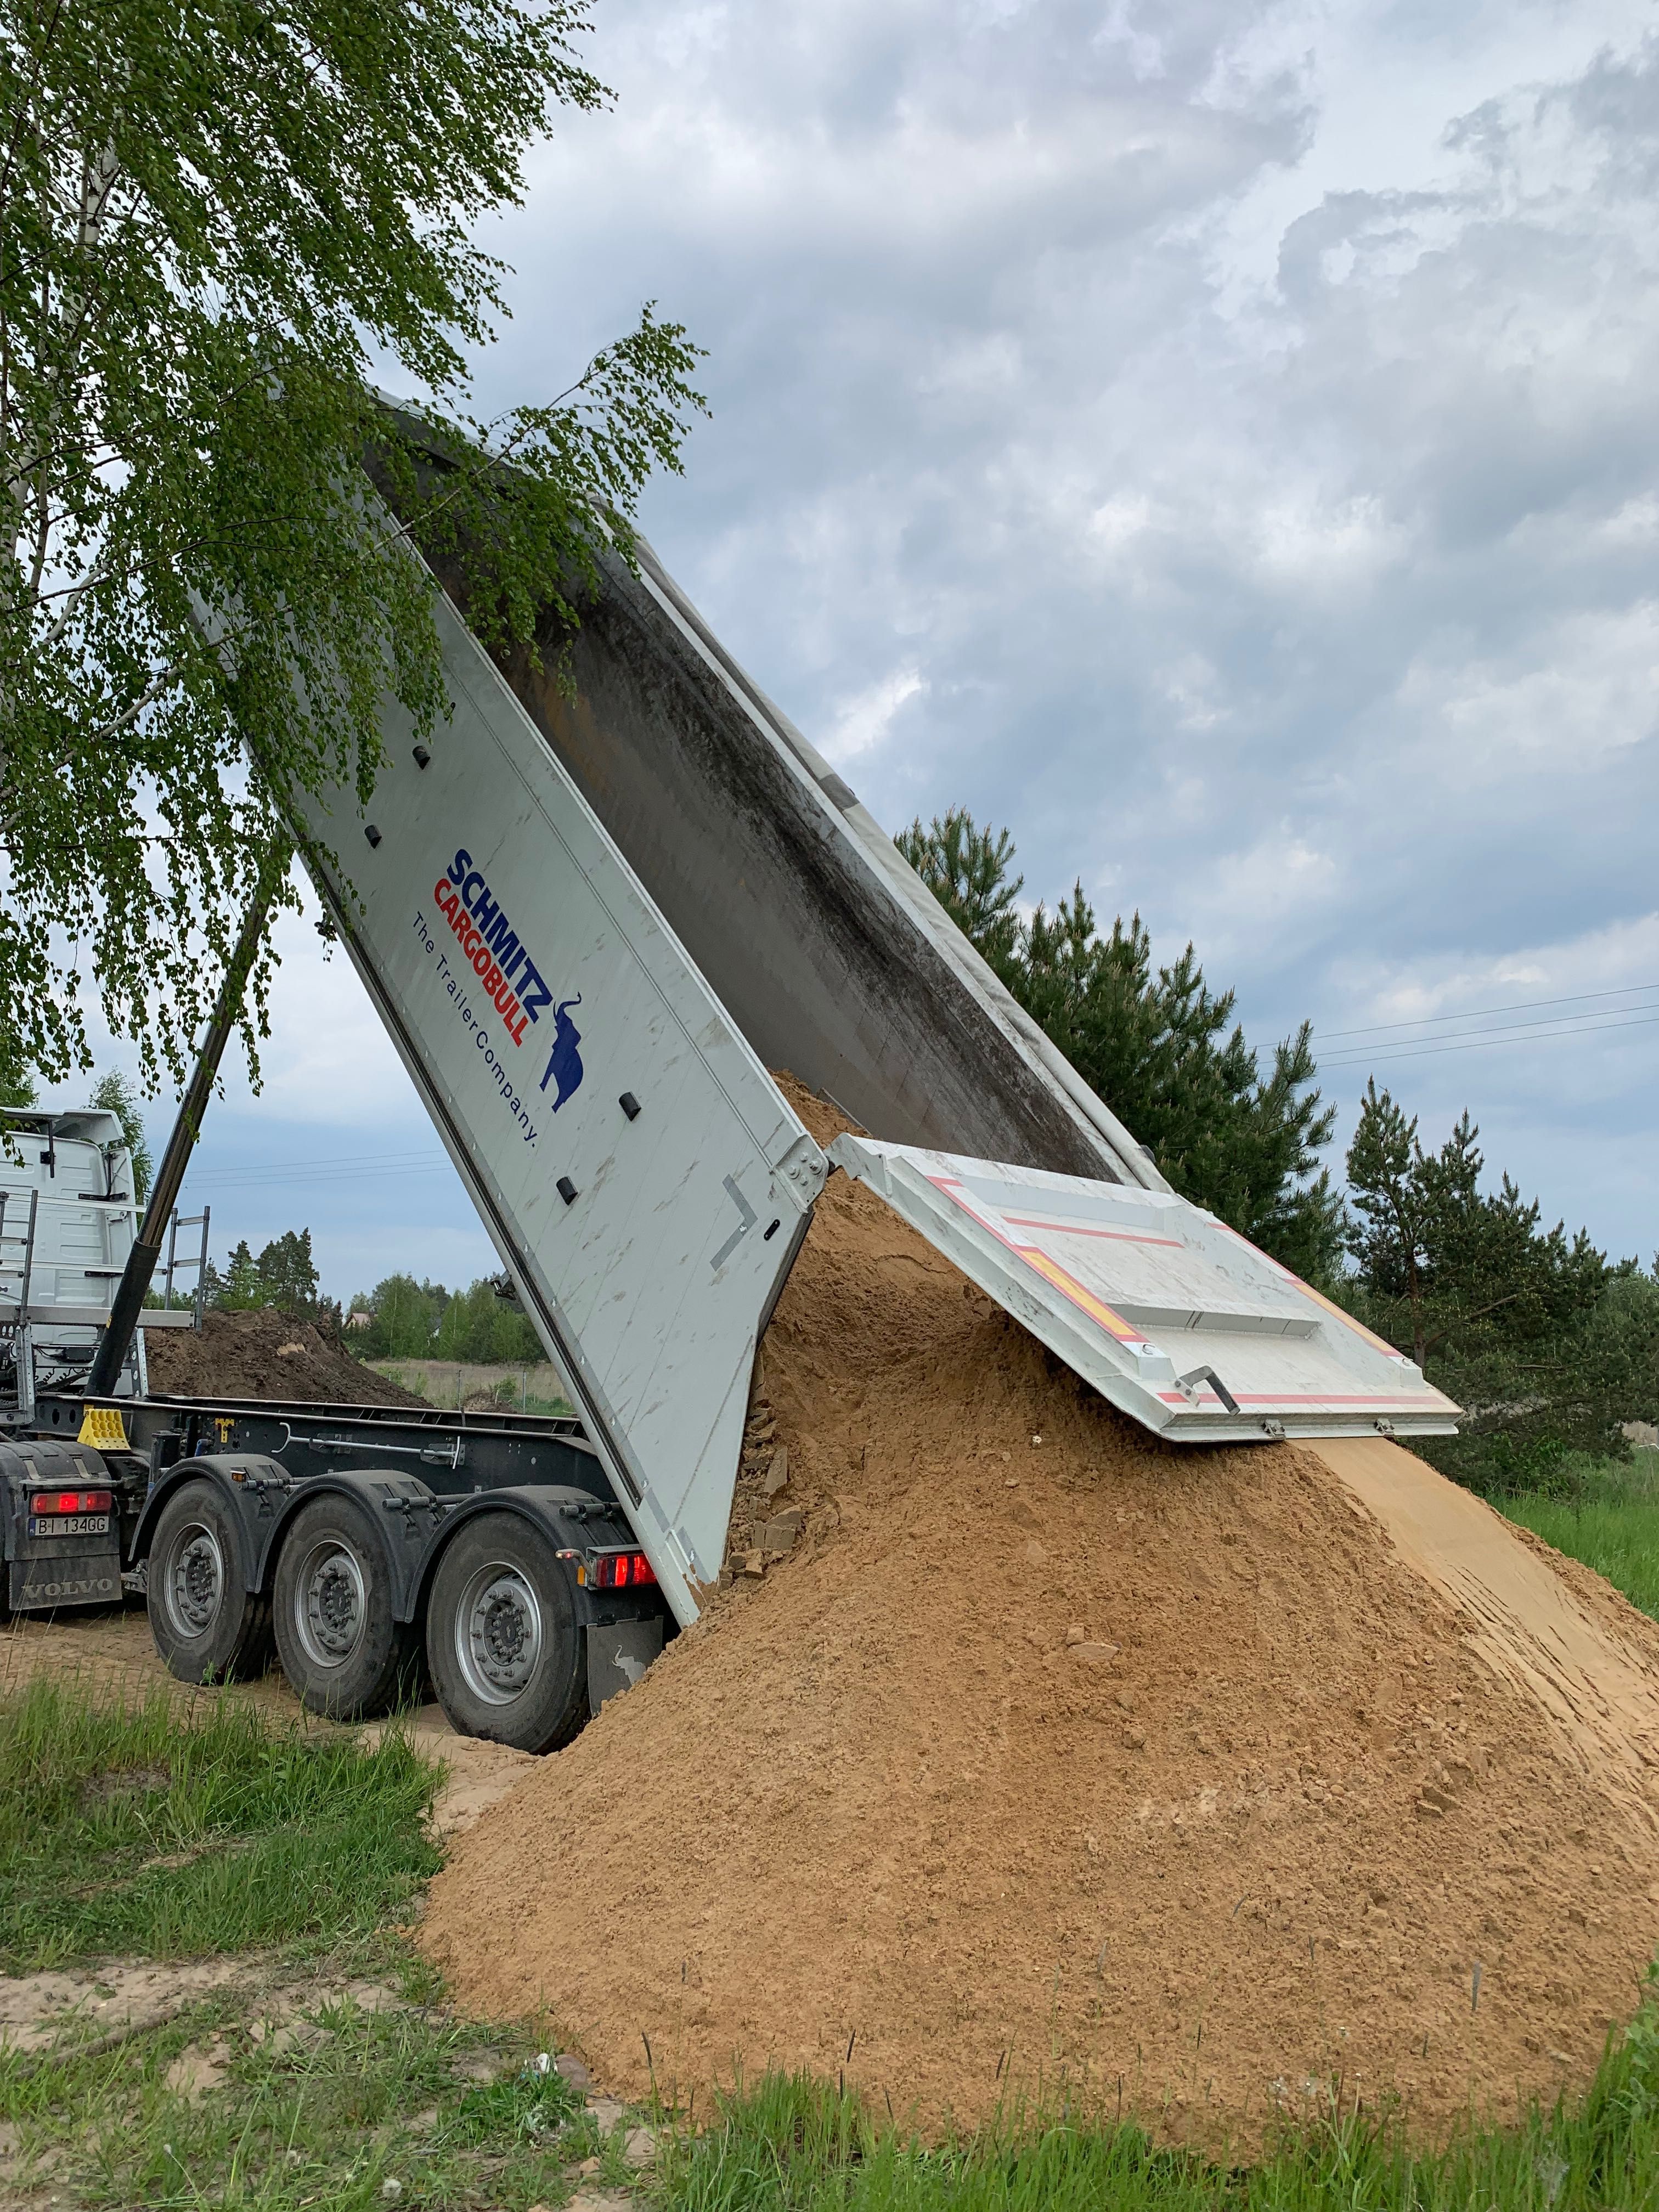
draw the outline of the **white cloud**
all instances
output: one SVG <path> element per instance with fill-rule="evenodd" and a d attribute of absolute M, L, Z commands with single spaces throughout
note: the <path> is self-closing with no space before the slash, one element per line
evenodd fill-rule
<path fill-rule="evenodd" d="M 866 754 L 887 738 L 898 714 L 907 702 L 928 690 L 927 684 L 913 666 L 893 672 L 847 701 L 836 713 L 823 750 L 834 765 L 841 767 Z"/>

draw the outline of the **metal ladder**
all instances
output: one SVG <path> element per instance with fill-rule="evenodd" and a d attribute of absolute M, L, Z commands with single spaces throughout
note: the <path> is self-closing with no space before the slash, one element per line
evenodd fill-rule
<path fill-rule="evenodd" d="M 194 1325 L 198 1333 L 202 1328 L 210 1231 L 210 1207 L 204 1205 L 199 1216 L 181 1217 L 175 1208 L 171 1216 L 163 1292 L 163 1310 L 172 1310 L 175 1269 L 197 1269 L 197 1278 L 193 1304 Z M 179 1230 L 199 1226 L 201 1233 L 198 1254 L 179 1256 L 177 1248 Z"/>

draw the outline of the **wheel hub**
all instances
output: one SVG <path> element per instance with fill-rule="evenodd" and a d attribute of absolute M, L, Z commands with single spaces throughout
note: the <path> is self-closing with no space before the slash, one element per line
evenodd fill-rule
<path fill-rule="evenodd" d="M 520 1571 L 502 1561 L 481 1567 L 470 1579 L 456 1615 L 456 1651 L 460 1669 L 473 1693 L 489 1704 L 503 1705 L 522 1694 L 536 1673 L 542 1653 L 543 1630 L 540 1607 L 534 1591 Z"/>
<path fill-rule="evenodd" d="M 222 1555 L 215 1532 L 199 1522 L 183 1528 L 167 1576 L 165 1589 L 166 1607 L 170 1625 L 177 1634 L 188 1640 L 198 1640 L 211 1630 L 222 1610 L 225 1581 Z"/>
<path fill-rule="evenodd" d="M 354 1553 L 336 1538 L 326 1538 L 312 1547 L 302 1562 L 295 1583 L 295 1627 L 308 1658 L 319 1668 L 337 1668 L 350 1658 L 362 1638 L 367 1614 L 363 1571 Z"/>

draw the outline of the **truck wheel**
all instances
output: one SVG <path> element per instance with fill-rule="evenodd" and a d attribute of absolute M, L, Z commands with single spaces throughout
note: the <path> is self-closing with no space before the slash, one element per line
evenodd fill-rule
<path fill-rule="evenodd" d="M 247 1590 L 242 1533 L 235 1516 L 211 1482 L 198 1479 L 184 1484 L 168 1500 L 159 1518 L 148 1557 L 146 1603 L 154 1643 L 171 1674 L 189 1684 L 252 1679 L 265 1672 L 270 1656 L 270 1611 L 268 1599 Z"/>
<path fill-rule="evenodd" d="M 586 1719 L 586 1685 L 584 1643 L 578 1631 L 568 1573 L 546 1537 L 514 1514 L 492 1512 L 467 1522 L 449 1545 L 437 1568 L 428 1610 L 428 1662 L 442 1709 L 457 1731 L 538 1753 L 557 1748 L 574 1736 Z"/>
<path fill-rule="evenodd" d="M 348 1498 L 331 1494 L 299 1512 L 284 1537 L 274 1578 L 275 1638 L 283 1671 L 307 1711 L 334 1719 L 356 1719 L 384 1712 L 402 1690 L 412 1695 L 418 1686 L 411 1661 L 418 1650 L 412 1630 L 394 1620 L 390 1576 L 373 1524 L 362 1506 Z"/>

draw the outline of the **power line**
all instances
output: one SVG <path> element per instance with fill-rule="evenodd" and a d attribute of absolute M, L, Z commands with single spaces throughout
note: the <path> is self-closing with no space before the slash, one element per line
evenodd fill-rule
<path fill-rule="evenodd" d="M 1358 1052 L 1319 1062 L 1322 1070 L 1385 1063 L 1393 1060 L 1522 1043 L 1554 1041 L 1608 1030 L 1647 1026 L 1659 1022 L 1659 1012 L 1597 1021 L 1589 1021 L 1578 1027 L 1553 1029 L 1539 1035 L 1534 1025 L 1521 1025 L 1509 1031 L 1477 1033 L 1462 1041 L 1430 1040 L 1420 1042 L 1407 1042 L 1379 1048 L 1376 1053 Z"/>
<path fill-rule="evenodd" d="M 1534 1021 L 1412 1039 L 1389 1038 L 1375 1046 L 1346 1046 L 1342 1054 L 1333 1055 L 1334 1061 L 1372 1056 L 1374 1053 L 1439 1047 L 1450 1038 L 1479 1040 L 1517 1037 L 1536 1035 L 1573 1036 L 1607 1027 L 1626 1026 L 1659 1014 L 1659 1006 L 1650 1005 L 1616 1010 L 1604 1009 L 1578 1016 L 1547 1016 Z"/>
<path fill-rule="evenodd" d="M 351 1156 L 313 1162 L 298 1161 L 270 1163 L 245 1168 L 213 1168 L 191 1171 L 191 1187 L 247 1187 L 288 1182 L 329 1182 L 407 1173 L 431 1173 L 449 1164 L 446 1152 Z"/>
<path fill-rule="evenodd" d="M 1540 1008 L 1583 1003 L 1659 989 L 1659 983 L 1622 987 L 1601 992 L 1584 993 L 1538 1001 L 1522 1002 L 1487 1009 L 1476 1009 L 1348 1030 L 1321 1032 L 1324 1037 L 1333 1041 L 1382 1034 L 1390 1031 L 1456 1021 L 1481 1019 L 1507 1013 L 1534 1011 Z"/>

